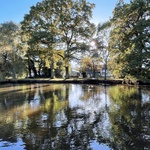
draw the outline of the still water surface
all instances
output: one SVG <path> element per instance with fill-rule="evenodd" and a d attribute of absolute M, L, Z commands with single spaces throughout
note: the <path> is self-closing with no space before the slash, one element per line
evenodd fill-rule
<path fill-rule="evenodd" d="M 40 84 L 18 85 L 8 85 L 0 85 L 0 150 L 78 150 L 150 150 L 150 88 L 146 87 L 109 86 L 91 85 L 65 84 Z"/>

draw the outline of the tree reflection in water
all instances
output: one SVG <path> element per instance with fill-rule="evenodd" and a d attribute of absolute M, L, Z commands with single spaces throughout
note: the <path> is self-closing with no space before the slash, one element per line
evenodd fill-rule
<path fill-rule="evenodd" d="M 112 149 L 117 150 L 127 150 L 134 149 L 143 150 L 150 149 L 150 129 L 149 131 L 150 119 L 150 89 L 146 88 L 141 88 L 121 86 L 102 86 L 98 85 L 58 84 L 31 84 L 31 85 L 6 85 L 0 87 L 0 149 L 6 148 L 12 148 L 12 144 L 16 145 L 20 143 L 20 149 L 51 150 L 74 150 L 78 149 L 83 150 L 88 150 L 92 149 L 94 150 L 101 149 L 108 150 Z"/>

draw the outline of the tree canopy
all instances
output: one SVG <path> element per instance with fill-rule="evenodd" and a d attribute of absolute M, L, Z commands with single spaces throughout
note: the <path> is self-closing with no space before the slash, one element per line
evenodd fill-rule
<path fill-rule="evenodd" d="M 110 42 L 111 64 L 112 62 L 111 68 L 113 75 L 120 78 L 120 77 L 125 79 L 126 80 L 130 80 L 133 82 L 140 80 L 140 81 L 144 81 L 148 79 L 150 74 L 150 41 L 150 15 L 149 4 L 148 0 L 134 0 L 129 4 L 125 4 L 121 1 L 117 4 L 114 10 L 114 12 L 112 20 L 111 20 L 113 28 L 110 38 Z"/>
<path fill-rule="evenodd" d="M 125 3 L 121 0 L 119 0 L 114 9 L 112 18 L 106 22 L 98 24 L 97 29 L 95 24 L 91 22 L 93 9 L 95 5 L 85 0 L 43 0 L 42 2 L 38 2 L 35 6 L 32 6 L 28 14 L 24 15 L 24 20 L 18 25 L 12 22 L 8 22 L 0 24 L 0 68 L 1 78 L 6 78 L 10 77 L 15 78 L 25 75 L 24 73 L 27 71 L 27 76 L 32 77 L 32 73 L 35 76 L 40 76 L 44 74 L 52 78 L 56 76 L 69 78 L 70 66 L 72 60 L 80 60 L 77 62 L 79 70 L 86 72 L 90 67 L 90 72 L 93 72 L 93 77 L 95 77 L 95 72 L 99 72 L 105 65 L 105 75 L 104 79 L 106 79 L 106 69 L 109 69 L 109 73 L 116 78 L 121 78 L 136 84 L 139 81 L 145 82 L 149 81 L 150 77 L 150 17 L 149 0 L 131 0 L 130 3 Z M 91 45 L 91 41 L 94 42 L 94 46 Z M 17 68 L 19 64 L 20 69 Z"/>
<path fill-rule="evenodd" d="M 23 76 L 24 70 L 25 72 L 24 63 L 22 57 L 22 52 L 19 48 L 20 39 L 19 38 L 19 33 L 20 29 L 18 25 L 17 25 L 11 21 L 10 22 L 2 23 L 0 26 L 0 79 L 2 79 L 10 77 L 16 78 L 22 76 Z"/>
<path fill-rule="evenodd" d="M 53 54 L 53 50 L 60 50 L 60 49 L 64 50 L 64 54 L 61 56 L 64 60 L 65 61 L 66 73 L 67 78 L 68 76 L 68 71 L 69 61 L 73 58 L 75 57 L 76 52 L 81 50 L 81 41 L 87 41 L 87 39 L 91 37 L 92 32 L 91 28 L 93 28 L 95 24 L 90 23 L 90 19 L 92 15 L 92 9 L 94 8 L 94 4 L 89 3 L 84 0 L 76 1 L 78 0 L 72 1 L 74 0 L 45 0 L 40 3 L 39 4 L 38 2 L 36 6 L 31 7 L 30 13 L 26 15 L 23 22 L 21 23 L 22 25 L 23 34 L 26 35 L 29 46 L 32 44 L 36 45 L 34 44 L 40 43 L 40 46 L 44 46 L 48 49 L 47 53 L 48 55 L 51 59 L 51 68 L 53 68 L 54 63 Z"/>

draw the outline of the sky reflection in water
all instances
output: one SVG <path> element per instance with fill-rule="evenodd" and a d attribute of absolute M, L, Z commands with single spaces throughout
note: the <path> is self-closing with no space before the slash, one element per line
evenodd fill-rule
<path fill-rule="evenodd" d="M 84 85 L 72 84 L 32 84 L 30 85 L 4 85 L 0 87 L 0 149 L 4 150 L 23 149 L 28 149 L 73 150 L 79 149 L 82 150 L 108 150 L 115 149 L 113 150 L 131 149 L 146 150 L 150 148 L 150 133 L 149 129 L 150 121 L 150 88 L 144 88 L 117 86 Z"/>

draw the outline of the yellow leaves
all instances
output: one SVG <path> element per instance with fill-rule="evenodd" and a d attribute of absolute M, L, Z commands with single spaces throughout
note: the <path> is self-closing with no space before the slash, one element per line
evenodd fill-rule
<path fill-rule="evenodd" d="M 45 104 L 42 106 L 42 109 L 46 110 L 47 112 L 51 111 L 55 114 L 59 111 L 61 110 L 68 105 L 68 101 L 67 100 L 63 101 L 60 101 L 56 95 L 53 95 L 53 97 L 46 100 Z"/>
<path fill-rule="evenodd" d="M 137 90 L 136 91 L 136 87 L 119 86 L 115 86 L 115 87 L 110 88 L 108 94 L 109 92 L 110 99 L 111 97 L 111 102 L 116 104 L 117 105 L 121 106 L 122 105 L 126 105 L 126 104 L 130 98 L 131 100 L 132 98 L 132 96 L 136 94 Z"/>

